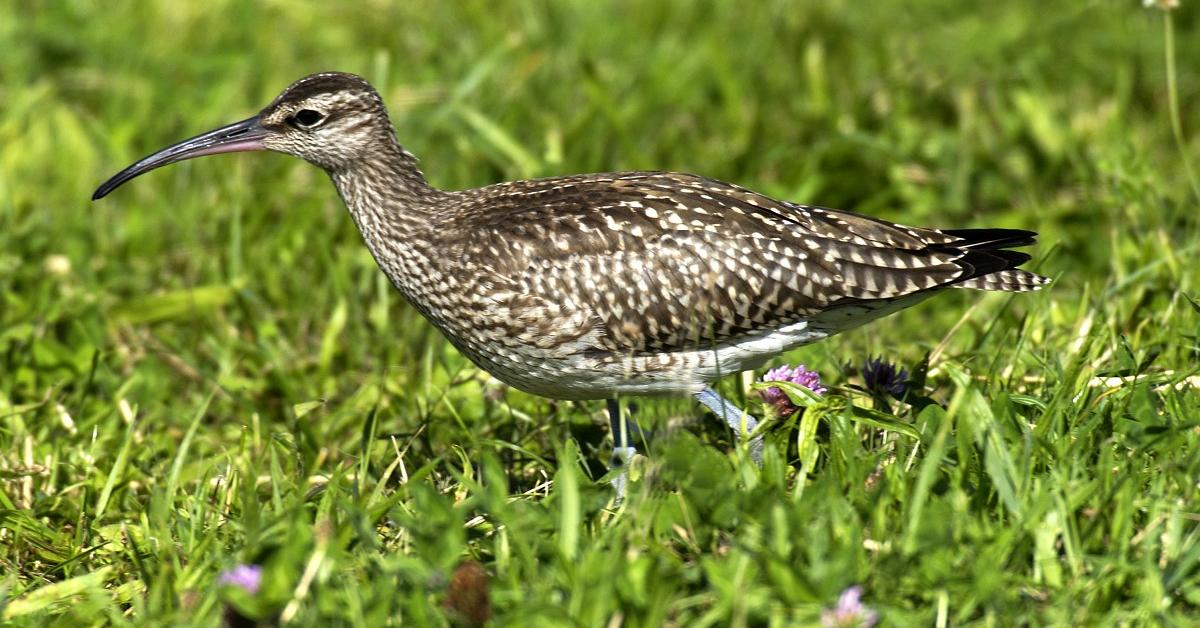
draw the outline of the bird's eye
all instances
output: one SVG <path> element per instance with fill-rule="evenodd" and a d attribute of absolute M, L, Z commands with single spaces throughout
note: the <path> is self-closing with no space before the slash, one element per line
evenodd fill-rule
<path fill-rule="evenodd" d="M 320 123 L 325 117 L 321 112 L 309 109 L 302 109 L 293 114 L 292 119 L 297 126 L 306 128 L 310 128 Z"/>

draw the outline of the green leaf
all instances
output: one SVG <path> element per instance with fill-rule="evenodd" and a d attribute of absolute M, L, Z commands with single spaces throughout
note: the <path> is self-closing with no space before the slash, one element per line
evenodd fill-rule
<path fill-rule="evenodd" d="M 750 389 L 754 391 L 758 391 L 777 388 L 783 392 L 795 406 L 803 409 L 820 403 L 826 399 L 805 386 L 785 381 L 760 381 L 751 384 Z"/>
<path fill-rule="evenodd" d="M 912 424 L 902 421 L 896 417 L 874 410 L 857 406 L 851 406 L 850 418 L 856 422 L 863 423 L 884 430 L 899 433 L 920 441 L 920 433 Z"/>
<path fill-rule="evenodd" d="M 302 418 L 309 413 L 318 408 L 322 407 L 327 402 L 324 398 L 315 400 L 299 403 L 292 406 L 295 415 L 297 419 Z"/>
<path fill-rule="evenodd" d="M 1055 510 L 1050 510 L 1034 532 L 1035 542 L 1034 560 L 1036 572 L 1041 581 L 1052 587 L 1062 586 L 1063 574 L 1058 551 L 1056 544 L 1058 538 L 1062 533 L 1062 525 Z"/>
<path fill-rule="evenodd" d="M 953 422 L 944 410 L 939 406 L 934 405 L 924 408 L 920 418 L 922 423 L 938 424 L 938 430 L 921 464 L 916 483 L 908 503 L 908 522 L 903 546 L 906 553 L 914 552 L 922 518 L 922 514 L 941 463 Z"/>
<path fill-rule="evenodd" d="M 116 305 L 109 311 L 113 318 L 129 324 L 144 324 L 174 319 L 194 317 L 196 313 L 219 309 L 232 300 L 240 286 L 236 283 L 229 285 L 224 284 L 204 286 L 190 289 L 179 290 L 137 298 Z"/>
<path fill-rule="evenodd" d="M 322 371 L 328 371 L 334 356 L 343 341 L 342 334 L 346 326 L 348 315 L 348 307 L 345 299 L 339 299 L 326 327 L 322 338 L 319 362 Z"/>
<path fill-rule="evenodd" d="M 97 502 L 94 517 L 97 521 L 101 520 L 105 512 L 110 499 L 118 481 L 124 474 L 137 422 L 137 413 L 136 408 L 130 413 L 132 418 L 127 425 L 124 441 L 115 461 L 111 468 Z"/>
<path fill-rule="evenodd" d="M 33 591 L 24 597 L 12 601 L 4 608 L 3 619 L 8 620 L 45 610 L 53 605 L 67 603 L 77 596 L 90 592 L 104 594 L 104 585 L 112 574 L 114 567 L 105 566 L 93 572 L 44 586 Z"/>
<path fill-rule="evenodd" d="M 581 516 L 581 504 L 576 462 L 577 457 L 573 443 L 568 441 L 560 457 L 561 465 L 559 471 L 555 474 L 554 492 L 559 509 L 559 535 L 558 544 L 560 552 L 567 560 L 574 560 L 578 553 Z"/>
<path fill-rule="evenodd" d="M 180 444 L 168 473 L 166 494 L 168 500 L 174 499 L 175 491 L 178 484 L 178 479 L 190 447 L 199 425 L 218 389 L 214 387 L 195 412 L 187 430 Z"/>
<path fill-rule="evenodd" d="M 1200 304 L 1189 295 L 1186 293 L 1182 293 L 1184 297 L 1188 302 L 1192 308 L 1196 313 L 1200 314 Z"/>
<path fill-rule="evenodd" d="M 483 139 L 515 164 L 521 176 L 526 177 L 535 176 L 541 169 L 540 163 L 536 157 L 522 147 L 519 142 L 502 128 L 477 109 L 464 104 L 457 104 L 456 110 L 461 118 L 479 134 Z"/>

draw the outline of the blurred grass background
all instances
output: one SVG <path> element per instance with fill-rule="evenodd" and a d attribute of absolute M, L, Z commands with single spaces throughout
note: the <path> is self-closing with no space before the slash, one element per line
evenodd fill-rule
<path fill-rule="evenodd" d="M 880 3 L 828 2 L 248 3 L 14 2 L 0 5 L 0 487 L 0 613 L 14 623 L 217 623 L 228 604 L 250 617 L 364 625 L 466 621 L 443 606 L 455 564 L 476 559 L 489 574 L 495 624 L 678 625 L 813 623 L 847 585 L 861 584 L 887 624 L 1182 622 L 1200 609 L 1197 398 L 1189 383 L 1197 371 L 1197 211 L 1200 192 L 1180 155 L 1200 162 L 1198 11 L 1190 2 L 1168 15 L 1132 2 Z M 690 425 L 645 463 L 628 505 L 613 513 L 601 475 L 608 450 L 601 403 L 556 403 L 505 390 L 458 355 L 386 284 L 322 172 L 284 156 L 250 155 L 189 161 L 144 177 L 97 204 L 87 200 L 99 181 L 155 148 L 254 113 L 296 77 L 330 68 L 368 77 L 388 101 L 399 138 L 438 187 L 463 188 L 514 178 L 628 169 L 687 170 L 784 198 L 859 211 L 914 225 L 1033 228 L 1043 235 L 1032 267 L 1059 279 L 1047 292 L 1016 297 L 960 292 L 787 357 L 817 367 L 840 391 L 821 413 L 820 463 L 801 474 L 794 424 L 780 425 L 761 473 L 691 403 L 638 401 L 644 426 Z M 850 420 L 856 365 L 873 353 L 915 368 L 931 352 L 927 410 L 887 409 L 921 433 L 919 442 Z M 216 574 L 240 562 L 265 564 L 264 589 L 252 598 L 216 586 Z M 1172 134 L 1168 78 L 1176 79 L 1183 144 Z M 1177 72 L 1169 75 L 1163 49 L 1169 27 L 1177 43 Z"/>

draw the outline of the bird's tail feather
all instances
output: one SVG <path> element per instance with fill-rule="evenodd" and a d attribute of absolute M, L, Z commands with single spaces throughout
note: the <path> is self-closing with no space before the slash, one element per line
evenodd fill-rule
<path fill-rule="evenodd" d="M 998 291 L 1021 292 L 1038 290 L 1050 282 L 1049 278 L 1026 271 L 1017 269 L 1008 269 L 979 276 L 955 284 L 951 287 L 958 288 Z"/>
<path fill-rule="evenodd" d="M 989 228 L 978 228 L 976 229 L 942 229 L 941 233 L 962 239 L 958 242 L 954 242 L 953 246 L 964 249 L 979 250 L 992 250 L 1031 245 L 1035 243 L 1037 232 L 1017 229 Z"/>
<path fill-rule="evenodd" d="M 1018 292 L 1038 290 L 1049 282 L 1048 278 L 1015 268 L 1031 259 L 1028 254 L 1005 249 L 1035 244 L 1036 232 L 1014 229 L 984 228 L 980 229 L 958 229 L 942 230 L 940 232 L 960 239 L 948 245 L 966 253 L 959 261 L 973 269 L 968 278 L 953 284 L 955 288 Z"/>

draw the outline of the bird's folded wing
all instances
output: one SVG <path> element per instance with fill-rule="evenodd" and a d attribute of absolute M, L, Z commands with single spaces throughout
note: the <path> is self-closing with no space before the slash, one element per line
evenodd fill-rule
<path fill-rule="evenodd" d="M 456 254 L 486 265 L 493 280 L 504 284 L 509 315 L 550 325 L 575 324 L 600 330 L 592 338 L 603 350 L 636 353 L 707 347 L 804 320 L 830 308 L 849 303 L 894 298 L 963 281 L 1016 266 L 1024 254 L 993 250 L 1031 236 L 1028 231 L 978 230 L 975 237 L 898 225 L 846 212 L 781 202 L 736 186 L 695 176 L 670 173 L 617 173 L 515 182 L 485 188 L 487 203 L 464 203 L 455 219 L 474 225 L 469 239 L 455 245 Z"/>

